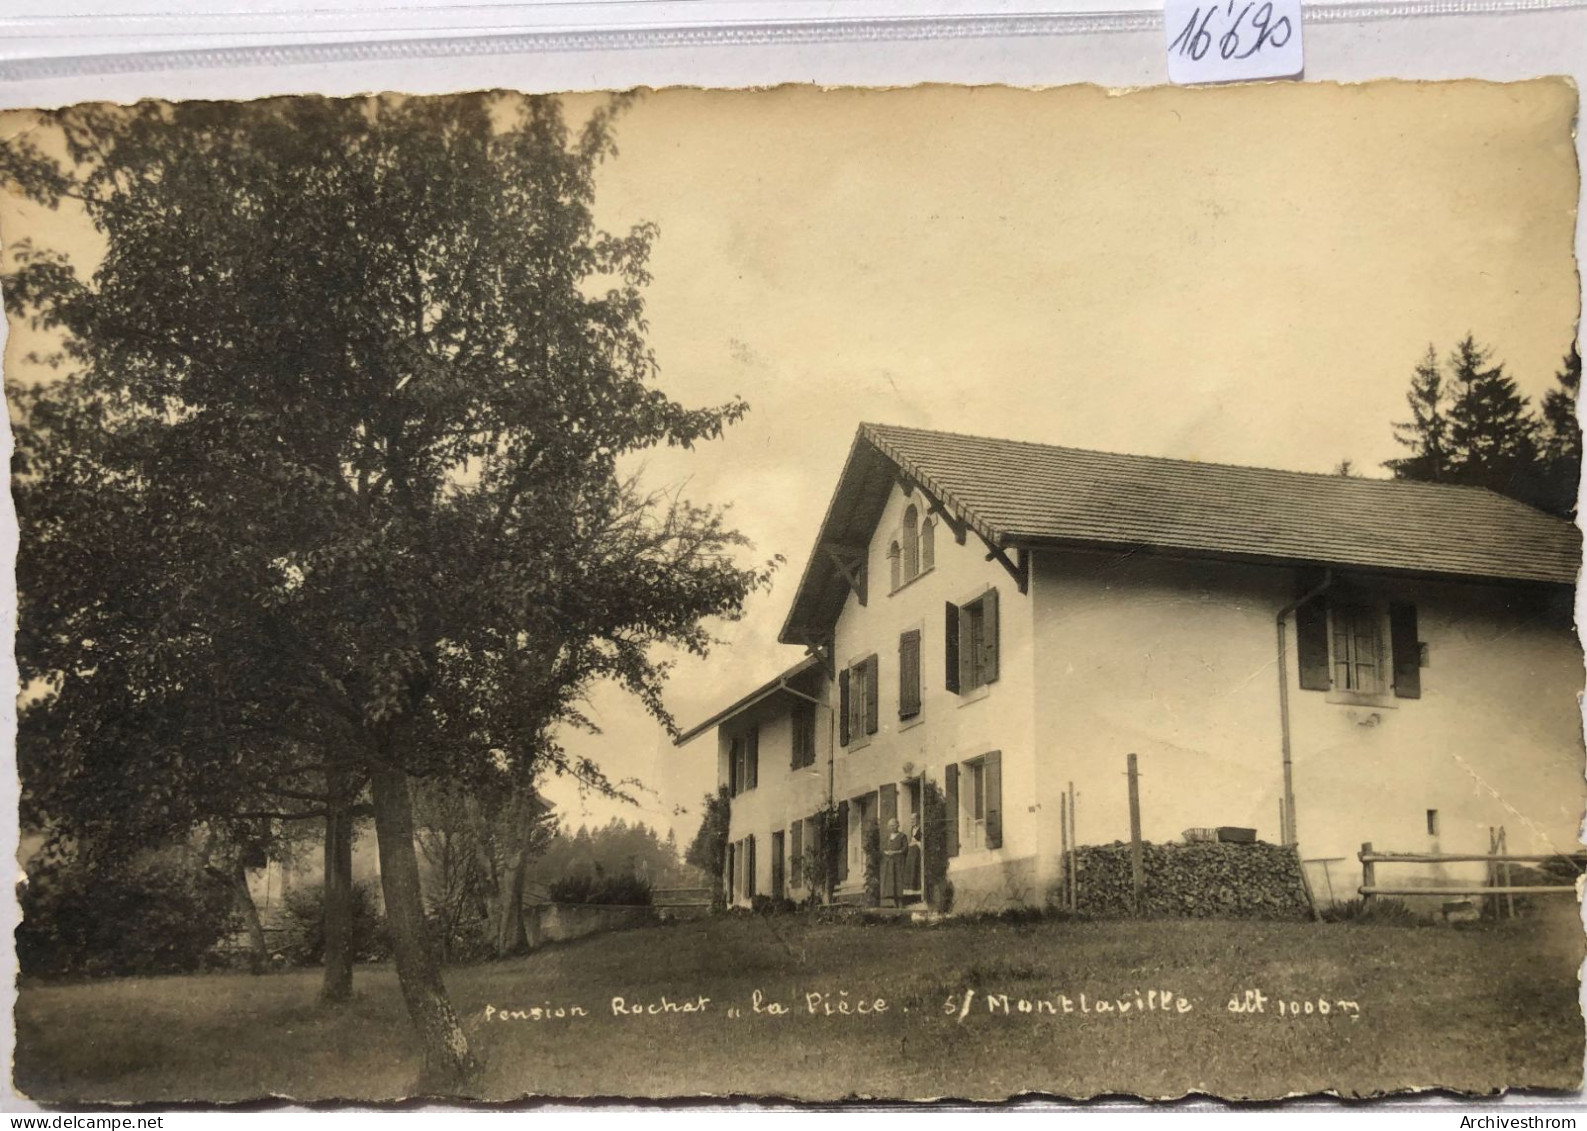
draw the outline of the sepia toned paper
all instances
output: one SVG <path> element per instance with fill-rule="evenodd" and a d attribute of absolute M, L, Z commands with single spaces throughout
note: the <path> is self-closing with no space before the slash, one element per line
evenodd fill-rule
<path fill-rule="evenodd" d="M 618 236 L 654 224 L 639 290 L 656 388 L 688 407 L 748 404 L 717 438 L 622 452 L 617 470 L 651 491 L 726 510 L 742 568 L 770 568 L 734 617 L 708 617 L 708 653 L 658 646 L 672 731 L 612 679 L 593 682 L 547 737 L 560 751 L 506 824 L 534 859 L 555 859 L 549 835 L 639 821 L 687 851 L 718 788 L 729 791 L 728 853 L 716 872 L 654 876 L 651 907 L 566 907 L 546 883 L 524 888 L 513 955 L 499 956 L 499 867 L 453 910 L 435 843 L 451 819 L 422 799 L 447 774 L 416 772 L 418 872 L 431 934 L 478 918 L 480 947 L 446 954 L 441 977 L 479 1071 L 463 1083 L 435 1081 L 385 949 L 355 966 L 351 1002 L 320 1003 L 321 969 L 288 954 L 288 902 L 323 885 L 323 830 L 306 817 L 294 844 L 242 869 L 268 943 L 263 970 L 211 969 L 144 979 L 81 967 L 21 975 L 14 1083 L 41 1103 L 399 1099 L 407 1096 L 1007 1100 L 1018 1095 L 1254 1098 L 1580 1087 L 1579 910 L 1573 896 L 1507 890 L 1569 884 L 1583 806 L 1579 646 L 1571 614 L 1580 543 L 1573 524 L 1474 481 L 1392 482 L 1413 375 L 1430 350 L 1440 372 L 1468 336 L 1538 415 L 1575 347 L 1576 89 L 1566 80 L 1263 85 L 1201 90 L 961 87 L 642 91 L 613 118 L 614 149 L 593 171 L 593 223 Z M 6 272 L 58 251 L 90 288 L 110 245 L 68 193 L 51 208 L 14 190 L 0 197 Z M 5 370 L 13 408 L 84 363 L 12 283 Z M 0 140 L 71 170 L 58 118 L 21 110 L 0 117 Z M 352 879 L 386 905 L 369 796 L 352 801 Z M 442 345 L 422 364 L 395 349 L 390 396 L 475 372 Z M 53 614 L 30 606 L 29 512 L 23 513 L 21 631 Z M 571 93 L 560 100 L 573 135 L 611 96 Z M 38 874 L 49 829 L 23 823 L 21 869 Z M 215 817 L 181 841 L 140 852 L 209 852 Z M 807 872 L 821 837 L 839 838 L 824 879 Z M 31 705 L 51 694 L 45 678 L 21 687 L 23 744 Z M 632 801 L 589 789 L 585 759 Z M 1132 823 L 1150 885 L 1133 890 Z M 281 311 L 250 306 L 235 325 L 269 325 Z M 409 99 L 369 98 L 373 117 Z"/>

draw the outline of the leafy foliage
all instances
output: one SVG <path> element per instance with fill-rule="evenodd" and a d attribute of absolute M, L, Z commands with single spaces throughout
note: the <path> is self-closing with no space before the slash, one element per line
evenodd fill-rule
<path fill-rule="evenodd" d="M 882 854 L 879 822 L 874 819 L 867 819 L 861 827 L 864 890 L 867 902 L 872 907 L 880 904 L 880 875 Z"/>
<path fill-rule="evenodd" d="M 579 873 L 556 880 L 549 887 L 549 896 L 552 902 L 616 906 L 649 906 L 652 902 L 652 885 L 645 878 L 631 874 L 612 875 Z"/>
<path fill-rule="evenodd" d="M 715 795 L 707 795 L 704 799 L 704 811 L 701 823 L 685 855 L 686 862 L 706 875 L 712 891 L 713 905 L 719 907 L 726 905 L 729 896 L 724 887 L 728 882 L 725 874 L 731 814 L 731 795 L 727 786 L 721 786 Z"/>
<path fill-rule="evenodd" d="M 31 869 L 20 896 L 24 918 L 16 933 L 17 956 L 23 974 L 37 977 L 98 976 L 187 972 L 202 967 L 217 944 L 236 928 L 233 895 L 226 885 L 214 881 L 181 851 L 141 854 L 137 860 L 123 863 L 107 862 L 76 854 Z"/>
<path fill-rule="evenodd" d="M 323 891 L 320 885 L 306 885 L 290 889 L 283 902 L 286 931 L 278 951 L 293 965 L 319 965 L 324 959 Z M 360 883 L 353 886 L 350 904 L 352 911 L 351 949 L 355 960 L 365 962 L 381 961 L 390 957 L 390 940 L 375 890 L 368 884 Z"/>
<path fill-rule="evenodd" d="M 468 1062 L 467 1046 L 427 960 L 404 774 L 490 790 L 553 770 L 616 792 L 595 764 L 570 756 L 557 739 L 563 728 L 594 728 L 581 706 L 595 681 L 615 681 L 671 728 L 661 697 L 668 648 L 705 653 L 709 618 L 733 618 L 773 568 L 741 565 L 744 540 L 715 512 L 618 474 L 626 459 L 660 445 L 687 448 L 720 435 L 747 406 L 683 407 L 657 388 L 642 299 L 653 227 L 608 234 L 594 224 L 595 170 L 613 151 L 614 103 L 571 129 L 556 99 L 483 93 L 437 99 L 403 97 L 87 105 L 58 110 L 7 143 L 0 176 L 40 204 L 81 208 L 106 248 L 96 266 L 21 243 L 4 283 L 16 309 L 59 337 L 56 380 L 9 391 L 17 415 L 14 488 L 20 528 L 18 666 L 34 696 L 21 711 L 18 748 L 26 820 L 56 836 L 173 837 L 212 815 L 308 817 L 373 793 L 398 970 L 430 1053 L 443 1062 Z M 32 139 L 47 133 L 64 146 L 62 163 Z"/>

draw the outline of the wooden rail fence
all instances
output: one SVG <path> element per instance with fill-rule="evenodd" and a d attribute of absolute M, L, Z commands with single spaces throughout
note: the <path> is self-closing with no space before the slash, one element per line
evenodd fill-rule
<path fill-rule="evenodd" d="M 1362 883 L 1357 891 L 1366 902 L 1377 896 L 1502 896 L 1576 893 L 1576 885 L 1515 885 L 1509 882 L 1509 865 L 1569 860 L 1580 870 L 1587 870 L 1587 852 L 1539 854 L 1473 853 L 1400 853 L 1375 851 L 1371 842 L 1365 842 L 1357 855 L 1362 867 Z M 1387 864 L 1435 864 L 1484 862 L 1490 864 L 1490 876 L 1504 875 L 1503 881 L 1480 886 L 1380 886 L 1377 881 L 1377 866 Z"/>

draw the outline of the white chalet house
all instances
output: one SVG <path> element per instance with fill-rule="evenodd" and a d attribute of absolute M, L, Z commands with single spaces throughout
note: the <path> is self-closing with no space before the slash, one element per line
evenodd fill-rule
<path fill-rule="evenodd" d="M 720 782 L 733 792 L 728 881 L 734 902 L 805 895 L 801 856 L 811 850 L 812 817 L 832 802 L 842 815 L 840 898 L 862 891 L 864 824 L 920 816 L 928 781 L 945 799 L 942 844 L 957 911 L 1043 903 L 1057 878 L 1068 821 L 1062 800 L 1073 784 L 1074 837 L 1082 845 L 1129 839 L 1126 755 L 1139 756 L 1142 830 L 1147 841 L 1177 841 L 1188 828 L 1253 827 L 1264 841 L 1298 844 L 1319 899 L 1351 897 L 1360 881 L 1356 850 L 1488 852 L 1490 829 L 1504 827 L 1510 853 L 1574 851 L 1583 814 L 1582 662 L 1571 614 L 1582 544 L 1575 526 L 1484 489 L 1214 465 L 866 424 L 859 428 L 780 636 L 807 658 L 679 737 L 679 744 L 715 730 Z M 1435 883 L 1470 871 L 1417 876 L 1407 867 L 1396 881 Z"/>

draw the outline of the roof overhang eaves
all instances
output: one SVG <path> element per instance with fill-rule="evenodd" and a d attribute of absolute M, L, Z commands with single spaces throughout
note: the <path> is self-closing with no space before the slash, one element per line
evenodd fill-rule
<path fill-rule="evenodd" d="M 1119 553 L 1142 553 L 1160 557 L 1220 561 L 1241 564 L 1274 566 L 1288 568 L 1314 566 L 1387 576 L 1472 583 L 1559 587 L 1575 588 L 1578 576 L 1480 572 L 1398 567 L 1356 560 L 1276 555 L 1249 554 L 1152 543 L 1113 541 L 1011 533 L 1007 537 L 1007 547 L 1034 550 L 1086 550 Z"/>
<path fill-rule="evenodd" d="M 787 683 L 817 666 L 819 661 L 815 656 L 807 656 L 799 662 L 700 723 L 682 732 L 673 742 L 674 747 L 681 747 L 709 730 L 722 724 L 779 692 L 786 690 Z"/>

